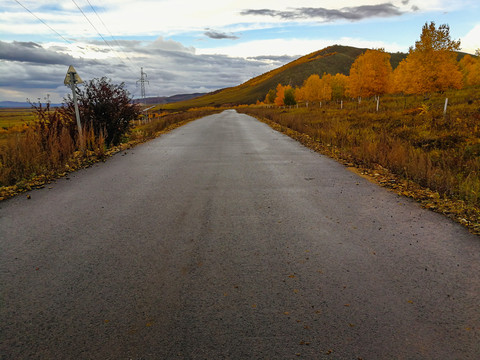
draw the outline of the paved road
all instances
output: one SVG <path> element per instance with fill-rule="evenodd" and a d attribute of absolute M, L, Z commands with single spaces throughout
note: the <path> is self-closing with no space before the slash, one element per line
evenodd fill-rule
<path fill-rule="evenodd" d="M 89 169 L 71 175 L 47 188 L 31 192 L 31 201 L 22 196 L 0 203 L 0 359 L 449 359 L 479 359 L 480 348 L 480 239 L 447 219 L 364 180 L 333 161 L 311 151 L 248 116 L 226 111 L 194 122 Z"/>

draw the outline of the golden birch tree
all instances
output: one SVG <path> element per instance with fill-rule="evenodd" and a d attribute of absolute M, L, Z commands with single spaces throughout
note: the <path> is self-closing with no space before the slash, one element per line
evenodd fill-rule
<path fill-rule="evenodd" d="M 354 97 L 369 97 L 382 95 L 388 92 L 392 68 L 390 62 L 390 54 L 386 53 L 382 48 L 378 50 L 368 50 L 357 58 L 352 65 L 347 86 L 347 95 Z"/>
<path fill-rule="evenodd" d="M 423 94 L 431 92 L 441 92 L 451 88 L 458 89 L 462 87 L 462 74 L 456 61 L 457 55 L 456 51 L 460 49 L 460 41 L 450 39 L 449 26 L 445 24 L 441 25 L 437 29 L 435 23 L 431 22 L 430 24 L 425 23 L 422 29 L 420 40 L 416 41 L 415 46 L 410 48 L 409 53 L 404 63 L 394 78 L 397 83 L 395 87 L 407 94 Z"/>

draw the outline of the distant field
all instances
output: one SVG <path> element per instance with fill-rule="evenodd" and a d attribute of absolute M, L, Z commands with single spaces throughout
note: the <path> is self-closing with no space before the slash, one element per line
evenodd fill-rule
<path fill-rule="evenodd" d="M 22 124 L 31 122 L 34 118 L 34 114 L 32 109 L 28 108 L 0 108 L 0 129 L 6 130 L 17 125 L 22 125 Z"/>
<path fill-rule="evenodd" d="M 34 119 L 34 114 L 33 109 L 27 108 L 0 108 L 0 145 L 5 144 L 8 140 L 10 138 L 25 131 L 25 125 L 33 121 Z"/>

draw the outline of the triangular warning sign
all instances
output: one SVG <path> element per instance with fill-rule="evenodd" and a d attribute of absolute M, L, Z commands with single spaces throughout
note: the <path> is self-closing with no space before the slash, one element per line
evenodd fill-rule
<path fill-rule="evenodd" d="M 64 82 L 65 85 L 70 85 L 71 83 L 71 74 L 73 74 L 74 82 L 75 84 L 79 84 L 83 83 L 83 81 L 78 74 L 73 66 L 74 65 L 70 65 L 67 72 Z"/>

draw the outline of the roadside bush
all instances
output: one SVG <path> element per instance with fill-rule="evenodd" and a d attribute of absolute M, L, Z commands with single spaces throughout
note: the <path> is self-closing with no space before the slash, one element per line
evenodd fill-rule
<path fill-rule="evenodd" d="M 87 127 L 92 129 L 97 137 L 104 136 L 106 146 L 117 145 L 121 142 L 123 136 L 127 133 L 131 126 L 132 120 L 136 120 L 140 114 L 140 107 L 132 102 L 124 83 L 118 85 L 112 84 L 110 79 L 104 78 L 89 80 L 82 89 L 77 88 L 77 95 L 81 122 L 83 127 Z M 67 96 L 62 112 L 72 119 L 75 119 L 75 111 L 72 95 Z"/>

